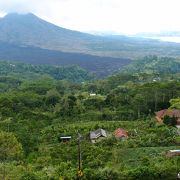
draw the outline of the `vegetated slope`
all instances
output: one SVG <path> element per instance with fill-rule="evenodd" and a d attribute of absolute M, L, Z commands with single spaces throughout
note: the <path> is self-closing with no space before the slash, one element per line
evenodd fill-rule
<path fill-rule="evenodd" d="M 156 123 L 153 117 L 155 111 L 170 107 L 169 100 L 175 102 L 180 95 L 180 83 L 175 80 L 168 82 L 154 82 L 141 84 L 133 82 L 128 82 L 128 76 L 123 75 L 116 87 L 110 86 L 108 91 L 102 95 L 105 87 L 101 85 L 107 80 L 100 80 L 96 82 L 77 84 L 70 82 L 60 81 L 50 78 L 28 79 L 24 79 L 20 82 L 17 81 L 13 84 L 9 82 L 11 86 L 7 87 L 7 81 L 3 81 L 0 75 L 0 113 L 1 117 L 0 126 L 0 148 L 2 151 L 0 154 L 1 161 L 0 166 L 0 179 L 6 178 L 15 180 L 24 179 L 45 179 L 49 178 L 54 179 L 77 179 L 78 153 L 78 147 L 77 138 L 79 132 L 82 135 L 81 144 L 83 179 L 112 179 L 116 180 L 129 179 L 144 179 L 145 176 L 147 180 L 158 179 L 175 179 L 179 170 L 180 156 L 167 158 L 165 153 L 171 150 L 179 149 L 179 137 L 176 128 Z M 103 128 L 108 132 L 108 136 L 100 141 L 94 144 L 89 140 L 89 133 L 99 128 Z M 114 137 L 114 131 L 118 128 L 122 128 L 128 131 L 128 139 L 122 140 Z M 60 136 L 72 136 L 71 140 L 66 143 L 60 141 Z M 4 66 L 5 71 L 9 72 L 9 66 Z M 95 92 L 96 96 L 91 96 L 89 92 Z M 20 67 L 15 72 L 21 72 Z M 99 85 L 99 90 L 95 87 Z M 28 67 L 32 69 L 35 67 Z"/>
<path fill-rule="evenodd" d="M 32 14 L 21 15 L 17 14 L 9 14 L 0 20 L 0 41 L 20 45 L 27 46 L 31 46 L 54 50 L 69 52 L 74 52 L 83 53 L 101 56 L 119 57 L 132 58 L 141 57 L 152 54 L 158 55 L 171 56 L 180 56 L 180 44 L 162 42 L 155 40 L 122 36 L 114 37 L 106 37 L 96 36 L 76 31 L 72 31 L 67 29 L 56 26 L 43 20 Z"/>
<path fill-rule="evenodd" d="M 152 73 L 161 74 L 167 74 L 180 73 L 180 59 L 178 59 L 167 57 L 166 57 L 148 56 L 134 62 L 125 68 L 124 72 L 137 73 L 141 73 L 154 74 Z"/>
<path fill-rule="evenodd" d="M 0 82 L 7 81 L 11 79 L 10 77 L 13 77 L 17 79 L 30 79 L 32 80 L 37 78 L 43 76 L 47 75 L 57 80 L 66 80 L 74 82 L 80 82 L 88 80 L 92 80 L 94 77 L 85 70 L 77 66 L 64 66 L 36 65 L 27 64 L 15 62 L 11 62 L 3 61 L 1 62 L 0 63 Z"/>
<path fill-rule="evenodd" d="M 6 60 L 26 62 L 33 64 L 39 64 L 60 65 L 77 65 L 81 67 L 94 74 L 96 77 L 101 78 L 112 74 L 118 71 L 130 63 L 131 63 L 131 59 L 120 58 L 102 57 L 89 55 L 85 54 L 75 53 L 69 53 L 44 49 L 33 47 L 25 47 L 14 45 L 7 43 L 0 42 L 0 59 L 2 60 Z"/>
<path fill-rule="evenodd" d="M 111 89 L 115 89 L 122 86 L 122 88 L 123 88 L 125 84 L 130 87 L 139 84 L 143 85 L 145 83 L 154 83 L 161 82 L 166 83 L 170 81 L 175 81 L 179 82 L 180 80 L 180 60 L 175 58 L 166 57 L 148 56 L 141 59 L 134 61 L 130 65 L 126 66 L 123 70 L 103 80 L 103 82 L 97 83 L 98 88 L 98 92 L 100 87 L 108 93 Z M 101 84 L 99 88 L 98 84 Z"/>
<path fill-rule="evenodd" d="M 112 179 L 116 180 L 129 179 L 144 179 L 145 176 L 147 180 L 158 179 L 175 179 L 179 170 L 180 156 L 172 157 L 167 157 L 167 151 L 172 150 L 179 149 L 180 139 L 176 128 L 169 125 L 157 124 L 154 118 L 154 112 L 162 109 L 179 107 L 180 87 L 180 82 L 176 79 L 169 81 L 164 79 L 154 82 L 146 81 L 141 83 L 141 73 L 138 77 L 132 74 L 120 74 L 109 77 L 107 79 L 90 82 L 79 83 L 60 81 L 62 75 L 72 79 L 71 73 L 73 70 L 60 67 L 40 65 L 30 65 L 21 63 L 1 62 L 0 67 L 0 147 L 1 151 L 0 156 L 1 161 L 0 166 L 0 179 L 20 180 L 29 179 L 77 179 L 78 153 L 78 146 L 77 137 L 79 132 L 82 136 L 81 141 L 81 147 L 83 179 Z M 89 139 L 89 133 L 101 127 L 108 132 L 108 136 L 93 144 Z M 128 138 L 122 140 L 114 137 L 114 131 L 118 128 L 123 128 L 128 134 Z M 71 136 L 71 140 L 65 143 L 60 140 L 60 136 Z M 50 79 L 47 75 L 53 76 Z"/>

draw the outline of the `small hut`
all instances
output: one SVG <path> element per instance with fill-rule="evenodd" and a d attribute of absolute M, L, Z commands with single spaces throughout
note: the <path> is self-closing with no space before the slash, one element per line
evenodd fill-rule
<path fill-rule="evenodd" d="M 90 134 L 90 139 L 92 143 L 95 143 L 97 139 L 105 137 L 107 137 L 107 134 L 105 130 L 103 129 L 98 129 L 94 131 L 91 131 Z"/>
<path fill-rule="evenodd" d="M 70 141 L 72 137 L 70 136 L 60 136 L 59 139 L 60 142 L 66 142 Z"/>
<path fill-rule="evenodd" d="M 116 128 L 114 135 L 115 133 L 115 137 L 120 139 L 124 140 L 128 138 L 128 134 L 127 133 L 124 129 L 120 128 L 118 128 L 117 130 Z"/>

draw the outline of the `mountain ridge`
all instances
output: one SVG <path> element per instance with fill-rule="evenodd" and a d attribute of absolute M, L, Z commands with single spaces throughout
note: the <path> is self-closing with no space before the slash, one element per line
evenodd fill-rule
<path fill-rule="evenodd" d="M 12 43 L 17 44 L 23 44 L 30 45 L 47 49 L 58 50 L 62 47 L 62 51 L 66 46 L 70 45 L 70 41 L 69 43 L 66 42 L 68 37 L 68 41 L 69 40 L 71 40 L 69 38 L 74 38 L 73 43 L 76 39 L 76 41 L 80 41 L 80 37 L 85 39 L 94 37 L 95 36 L 75 31 L 69 30 L 58 26 L 48 22 L 38 17 L 31 13 L 21 15 L 23 14 L 11 13 L 13 14 L 8 14 L 3 18 L 0 21 L 0 30 L 1 28 L 0 36 L 0 40 L 4 42 Z M 47 45 L 50 44 L 54 44 L 54 46 L 55 47 L 51 48 Z M 48 40 L 48 44 L 43 45 Z"/>
<path fill-rule="evenodd" d="M 116 57 L 136 59 L 137 58 L 142 57 L 153 54 L 155 55 L 172 56 L 180 56 L 180 44 L 163 42 L 156 40 L 152 40 L 140 38 L 136 38 L 124 36 L 112 37 L 107 37 L 97 36 L 77 31 L 74 31 L 63 28 L 48 22 L 38 17 L 31 13 L 31 14 L 26 15 L 9 14 L 4 17 L 0 19 L 0 41 L 14 44 L 18 45 L 40 47 L 38 48 L 53 50 L 68 52 L 82 53 L 105 57 Z"/>

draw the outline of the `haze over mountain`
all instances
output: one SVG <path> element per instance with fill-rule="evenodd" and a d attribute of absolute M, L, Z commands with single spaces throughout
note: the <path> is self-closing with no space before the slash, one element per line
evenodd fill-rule
<path fill-rule="evenodd" d="M 163 41 L 170 42 L 180 43 L 180 31 L 162 31 L 158 32 L 146 32 L 138 33 L 133 36 L 137 37 L 141 37 L 146 38 L 155 39 Z"/>
<path fill-rule="evenodd" d="M 162 31 L 160 32 L 147 32 L 137 33 L 136 36 L 143 37 L 180 37 L 180 31 Z"/>

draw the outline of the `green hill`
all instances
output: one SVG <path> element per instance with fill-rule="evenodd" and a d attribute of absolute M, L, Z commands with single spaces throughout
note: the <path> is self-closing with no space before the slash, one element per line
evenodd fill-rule
<path fill-rule="evenodd" d="M 89 73 L 85 70 L 77 66 L 60 66 L 40 65 L 35 65 L 22 63 L 16 62 L 0 61 L 0 76 L 7 77 L 5 76 L 21 79 L 28 79 L 32 80 L 43 76 L 48 76 L 53 78 L 57 80 L 67 80 L 73 82 L 82 82 L 87 80 L 91 80 L 94 78 L 92 74 Z"/>
<path fill-rule="evenodd" d="M 167 57 L 147 56 L 148 57 L 146 57 L 136 61 L 127 67 L 126 67 L 124 71 L 127 72 L 133 73 L 137 73 L 158 74 L 167 74 L 180 73 L 180 59 L 171 58 Z"/>
<path fill-rule="evenodd" d="M 180 156 L 169 156 L 170 150 L 176 150 L 180 149 L 180 138 L 176 127 L 174 126 L 156 123 L 154 112 L 171 107 L 172 108 L 178 108 L 180 93 L 180 82 L 177 77 L 172 74 L 172 78 L 168 79 L 162 74 L 160 81 L 154 81 L 147 79 L 142 79 L 142 74 L 122 73 L 100 80 L 77 83 L 90 78 L 87 72 L 77 67 L 37 66 L 22 63 L 0 62 L 0 174 L 0 179 L 17 180 L 41 180 L 78 179 L 78 157 L 81 157 L 82 163 L 81 169 L 83 173 L 82 179 L 87 180 L 100 179 L 104 180 L 141 179 L 151 180 L 154 179 L 176 179 L 180 165 Z M 104 129 L 107 133 L 107 137 L 98 139 L 96 143 L 91 143 L 89 133 L 100 128 Z M 115 129 L 122 128 L 128 133 L 128 138 L 121 138 L 115 137 Z M 78 134 L 81 134 L 81 156 L 78 153 Z M 71 140 L 65 142 L 60 139 L 61 137 L 71 136 Z M 149 73 L 149 78 L 153 75 Z"/>

